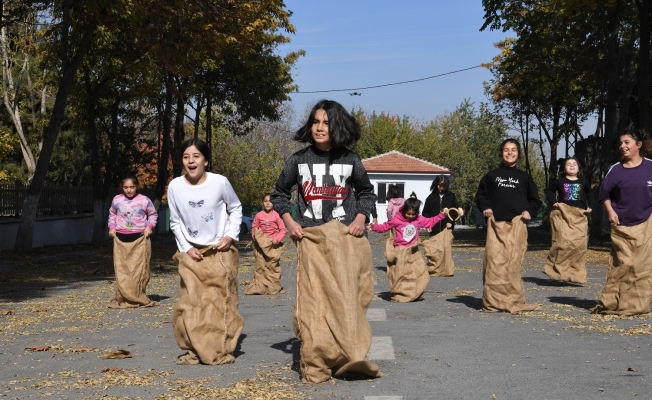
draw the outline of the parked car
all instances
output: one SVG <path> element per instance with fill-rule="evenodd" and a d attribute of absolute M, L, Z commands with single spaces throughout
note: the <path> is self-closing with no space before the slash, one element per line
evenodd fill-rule
<path fill-rule="evenodd" d="M 251 232 L 253 220 L 255 220 L 252 218 L 247 216 L 243 216 L 240 228 L 240 236 Z"/>

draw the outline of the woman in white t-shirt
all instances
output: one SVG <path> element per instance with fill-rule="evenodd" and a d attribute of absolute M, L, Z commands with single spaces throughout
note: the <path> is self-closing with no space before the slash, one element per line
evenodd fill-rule
<path fill-rule="evenodd" d="M 170 227 L 175 236 L 178 248 L 174 258 L 179 264 L 180 286 L 180 298 L 175 308 L 173 322 L 175 336 L 180 347 L 189 352 L 178 359 L 177 364 L 196 364 L 201 363 L 213 365 L 234 362 L 233 354 L 244 323 L 238 311 L 237 277 L 238 265 L 238 253 L 233 244 L 238 238 L 242 216 L 242 205 L 226 177 L 205 171 L 210 164 L 209 149 L 206 143 L 199 139 L 191 139 L 183 143 L 181 148 L 183 165 L 186 174 L 171 181 L 168 187 L 168 203 L 170 211 Z"/>

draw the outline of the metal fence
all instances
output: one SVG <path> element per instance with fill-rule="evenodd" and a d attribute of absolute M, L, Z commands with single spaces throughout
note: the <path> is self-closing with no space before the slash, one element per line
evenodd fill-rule
<path fill-rule="evenodd" d="M 60 186 L 45 186 L 42 191 L 39 201 L 37 215 L 41 216 L 60 215 L 67 215 L 93 212 L 93 191 L 91 187 Z M 28 187 L 20 183 L 4 184 L 0 184 L 0 216 L 7 217 L 19 217 L 21 214 Z M 154 194 L 155 188 L 145 188 L 139 189 L 139 193 L 143 194 L 151 198 Z M 110 198 L 121 192 L 121 188 L 112 188 L 110 192 Z"/>

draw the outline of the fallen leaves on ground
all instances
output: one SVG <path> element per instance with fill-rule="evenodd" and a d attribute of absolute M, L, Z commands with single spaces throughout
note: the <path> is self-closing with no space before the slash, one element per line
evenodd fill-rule
<path fill-rule="evenodd" d="M 119 349 L 120 350 L 114 350 L 99 356 L 100 358 L 109 359 L 117 359 L 132 358 L 132 354 L 128 351 Z"/>
<path fill-rule="evenodd" d="M 47 351 L 51 349 L 51 346 L 47 345 L 36 345 L 38 346 L 33 346 L 25 348 L 25 350 L 36 352 Z"/>

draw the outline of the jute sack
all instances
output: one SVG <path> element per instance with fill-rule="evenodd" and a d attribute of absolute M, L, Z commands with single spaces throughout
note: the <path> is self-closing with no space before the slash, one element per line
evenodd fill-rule
<path fill-rule="evenodd" d="M 113 253 L 115 276 L 115 297 L 109 301 L 108 307 L 121 309 L 125 308 L 148 307 L 153 306 L 159 303 L 151 300 L 146 296 L 146 288 L 150 278 L 151 240 L 143 236 L 132 242 L 122 242 L 116 236 L 113 243 Z"/>
<path fill-rule="evenodd" d="M 297 271 L 297 294 L 294 311 L 294 327 L 297 337 L 302 341 L 300 367 L 303 381 L 307 383 L 318 383 L 347 372 L 357 373 L 371 377 L 382 376 L 377 365 L 370 362 L 366 356 L 370 348 L 372 334 L 371 327 L 366 318 L 366 312 L 374 295 L 371 248 L 367 238 L 348 235 L 349 227 L 333 219 L 324 225 L 302 229 L 305 235 L 297 243 L 298 262 Z"/>
<path fill-rule="evenodd" d="M 238 311 L 238 292 L 237 288 L 238 258 L 237 249 L 233 246 L 226 252 L 217 251 L 211 245 L 200 250 L 204 257 L 202 261 L 197 262 L 186 253 L 177 252 L 173 258 L 179 263 L 180 287 L 180 298 L 175 307 L 172 321 L 175 337 L 180 348 L 189 351 L 186 355 L 179 357 L 178 364 L 196 364 L 201 363 L 211 365 L 231 363 L 235 361 L 233 354 L 245 323 Z"/>
<path fill-rule="evenodd" d="M 449 277 L 454 275 L 454 262 L 452 256 L 452 242 L 453 238 L 452 229 L 444 229 L 439 233 L 421 242 L 424 249 L 427 260 L 428 272 L 430 276 L 440 276 Z"/>
<path fill-rule="evenodd" d="M 387 268 L 387 273 L 390 284 L 391 300 L 398 302 L 410 302 L 419 299 L 422 295 L 429 282 L 430 278 L 422 255 L 418 247 L 418 241 L 410 247 L 402 247 L 386 246 Z"/>
<path fill-rule="evenodd" d="M 519 214 L 511 222 L 505 221 L 496 222 L 493 216 L 487 220 L 487 233 L 485 253 L 483 268 L 483 282 L 484 286 L 482 302 L 484 311 L 491 312 L 503 311 L 514 313 L 539 309 L 539 305 L 527 304 L 521 278 L 522 265 L 527 247 L 527 233 L 526 224 Z"/>
<path fill-rule="evenodd" d="M 272 238 L 258 229 L 254 229 L 255 236 L 253 241 L 254 247 L 255 262 L 254 267 L 254 280 L 244 294 L 249 295 L 276 294 L 282 290 L 282 286 L 280 280 L 281 275 L 280 258 L 284 250 L 283 243 L 274 244 Z"/>
<path fill-rule="evenodd" d="M 558 203 L 559 208 L 551 210 L 550 217 L 552 236 L 552 243 L 544 269 L 544 273 L 554 280 L 577 283 L 586 283 L 586 269 L 585 264 L 587 248 L 588 218 L 582 209 L 564 204 Z"/>
<path fill-rule="evenodd" d="M 647 221 L 638 225 L 629 227 L 625 226 L 611 226 L 611 232 L 612 250 L 610 263 L 607 275 L 606 283 L 597 306 L 592 311 L 596 313 L 626 315 L 632 315 L 649 313 L 652 300 L 652 216 Z"/>

